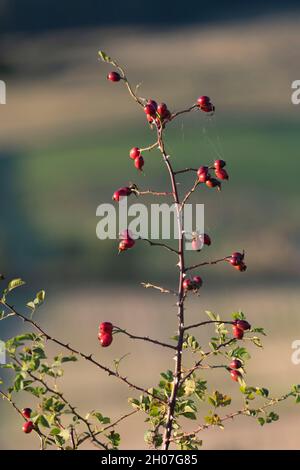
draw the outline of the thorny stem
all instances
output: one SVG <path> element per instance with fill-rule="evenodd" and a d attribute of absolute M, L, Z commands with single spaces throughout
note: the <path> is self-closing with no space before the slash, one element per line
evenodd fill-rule
<path fill-rule="evenodd" d="M 184 241 L 182 215 L 180 211 L 180 205 L 179 196 L 174 173 L 173 168 L 170 162 L 169 157 L 166 152 L 163 139 L 163 132 L 162 128 L 157 128 L 159 147 L 168 170 L 171 182 L 176 211 L 178 228 L 178 256 L 179 260 L 178 264 L 179 268 L 179 275 L 178 296 L 177 307 L 178 329 L 177 334 L 178 338 L 175 358 L 174 377 L 172 389 L 167 412 L 165 430 L 163 438 L 162 450 L 169 450 L 170 440 L 172 434 L 174 417 L 178 392 L 182 371 L 182 353 L 184 338 L 184 293 L 183 284 L 185 268 L 184 259 Z"/>
<path fill-rule="evenodd" d="M 139 196 L 143 195 L 147 195 L 162 196 L 167 196 L 172 195 L 172 192 L 160 192 L 152 190 L 146 190 L 142 191 L 136 190 L 132 190 L 132 192 L 133 192 Z"/>

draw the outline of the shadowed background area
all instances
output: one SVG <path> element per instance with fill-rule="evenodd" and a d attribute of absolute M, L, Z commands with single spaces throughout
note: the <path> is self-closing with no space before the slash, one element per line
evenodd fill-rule
<path fill-rule="evenodd" d="M 188 302 L 190 321 L 205 317 L 204 310 L 214 310 L 228 318 L 231 312 L 242 309 L 253 324 L 267 328 L 266 350 L 255 350 L 247 372 L 248 383 L 274 388 L 274 393 L 280 394 L 299 381 L 299 367 L 291 363 L 292 341 L 299 338 L 299 176 L 299 107 L 291 105 L 291 83 L 298 78 L 299 24 L 300 16 L 293 1 L 272 9 L 271 1 L 245 10 L 232 1 L 232 15 L 218 1 L 213 8 L 194 1 L 194 15 L 187 9 L 184 14 L 175 8 L 168 22 L 166 1 L 156 16 L 138 8 L 133 8 L 134 13 L 110 10 L 99 15 L 97 2 L 84 2 L 85 8 L 74 7 L 68 20 L 69 3 L 43 2 L 46 10 L 40 11 L 38 2 L 32 0 L 25 3 L 0 1 L 2 30 L 0 57 L 0 78 L 7 84 L 7 104 L 0 107 L 0 168 L 1 224 L 0 241 L 1 269 L 7 278 L 22 277 L 28 285 L 13 299 L 20 308 L 40 289 L 46 289 L 47 301 L 38 314 L 38 320 L 65 340 L 69 340 L 107 364 L 126 353 L 131 353 L 122 364 L 124 374 L 147 386 L 157 383 L 161 369 L 174 368 L 170 354 L 143 343 L 133 343 L 118 335 L 111 348 L 101 351 L 96 339 L 98 322 L 109 320 L 133 332 L 167 339 L 176 332 L 176 318 L 173 299 L 143 290 L 138 283 L 147 281 L 173 287 L 177 285 L 173 255 L 140 244 L 130 252 L 118 257 L 116 241 L 99 241 L 96 237 L 96 209 L 99 204 L 110 201 L 114 190 L 132 181 L 144 189 L 166 190 L 170 181 L 157 151 L 145 155 L 145 175 L 137 174 L 127 154 L 132 146 L 144 147 L 154 142 L 154 135 L 148 127 L 143 113 L 130 98 L 122 85 L 106 82 L 108 68 L 97 59 L 97 50 L 102 49 L 125 65 L 130 81 L 140 85 L 140 95 L 167 102 L 172 111 L 191 105 L 200 94 L 210 95 L 216 106 L 216 115 L 212 119 L 197 111 L 171 124 L 167 137 L 168 148 L 176 167 L 199 166 L 220 157 L 226 160 L 230 176 L 221 193 L 202 188 L 193 195 L 193 202 L 205 203 L 205 226 L 212 239 L 212 246 L 189 258 L 194 262 L 217 258 L 236 250 L 246 250 L 248 270 L 242 275 L 228 266 L 208 267 L 198 273 L 205 279 L 201 297 Z M 242 418 L 223 432 L 216 430 L 203 435 L 204 448 L 299 448 L 296 431 L 299 420 L 298 410 L 285 404 L 279 423 L 259 429 L 256 421 Z M 64 379 L 67 394 L 85 411 L 96 407 L 115 418 L 127 409 L 128 389 L 81 363 L 68 365 Z M 18 432 L 20 421 L 4 403 L 0 403 L 1 421 L 7 424 L 0 429 L 0 448 L 35 448 L 35 440 Z M 135 416 L 129 425 L 123 424 L 122 448 L 142 447 L 144 424 L 141 416 Z M 234 395 L 236 387 L 223 372 L 204 372 L 212 386 Z M 16 321 L 0 322 L 0 338 L 5 340 L 25 327 Z M 181 178 L 181 192 L 189 186 L 189 176 Z M 211 330 L 199 332 L 204 345 Z M 20 406 L 29 405 L 22 396 Z"/>

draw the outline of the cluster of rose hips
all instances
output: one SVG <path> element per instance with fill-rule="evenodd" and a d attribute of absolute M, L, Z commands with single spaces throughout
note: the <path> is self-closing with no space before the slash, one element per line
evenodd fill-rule
<path fill-rule="evenodd" d="M 113 340 L 113 334 L 112 336 L 113 329 L 113 325 L 109 322 L 104 322 L 100 323 L 99 328 L 98 338 L 102 347 L 109 347 Z"/>
<path fill-rule="evenodd" d="M 34 428 L 34 424 L 33 423 L 30 419 L 32 411 L 30 408 L 24 408 L 22 411 L 22 415 L 26 420 L 22 427 L 23 432 L 27 434 L 31 433 Z"/>
<path fill-rule="evenodd" d="M 236 269 L 241 272 L 242 272 L 246 271 L 247 267 L 244 262 L 244 258 L 245 254 L 243 253 L 238 252 L 234 252 L 228 260 L 231 265 Z"/>
<path fill-rule="evenodd" d="M 199 276 L 195 276 L 191 279 L 189 278 L 185 278 L 183 281 L 183 289 L 186 291 L 196 291 L 202 287 L 203 281 L 201 277 Z"/>
<path fill-rule="evenodd" d="M 155 100 L 149 99 L 144 107 L 144 111 L 146 115 L 147 119 L 147 120 L 150 124 L 154 124 L 155 123 L 159 128 L 161 125 L 164 127 L 165 122 L 171 119 L 171 113 L 168 108 L 166 104 L 164 103 L 157 104 Z"/>
<path fill-rule="evenodd" d="M 134 160 L 134 164 L 137 169 L 141 171 L 142 171 L 144 164 L 144 159 L 139 148 L 137 147 L 133 147 L 130 151 L 129 155 L 132 160 Z"/>
<path fill-rule="evenodd" d="M 215 111 L 215 107 L 211 102 L 210 98 L 207 96 L 202 96 L 197 99 L 197 104 L 198 108 L 207 113 L 212 113 Z"/>
<path fill-rule="evenodd" d="M 239 340 L 243 339 L 244 333 L 244 331 L 250 330 L 251 329 L 251 325 L 245 320 L 235 320 L 232 324 L 234 338 L 239 339 Z"/>
<path fill-rule="evenodd" d="M 199 183 L 205 183 L 209 188 L 217 187 L 219 190 L 221 187 L 221 182 L 218 180 L 228 180 L 229 177 L 227 172 L 224 168 L 226 165 L 226 161 L 219 159 L 215 161 L 213 167 L 202 166 L 198 169 L 197 174 Z M 214 170 L 216 178 L 212 177 L 209 170 Z"/>
<path fill-rule="evenodd" d="M 131 248 L 135 245 L 135 241 L 132 237 L 129 230 L 125 230 L 123 234 L 121 234 L 122 239 L 120 240 L 119 245 L 119 253 L 122 252 L 126 251 Z"/>

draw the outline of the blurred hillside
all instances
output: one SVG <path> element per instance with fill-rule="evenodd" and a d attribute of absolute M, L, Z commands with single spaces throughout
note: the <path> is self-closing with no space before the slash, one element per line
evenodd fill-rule
<path fill-rule="evenodd" d="M 299 109 L 290 102 L 291 83 L 298 75 L 296 55 L 300 41 L 298 31 L 299 16 L 291 19 L 273 19 L 219 27 L 199 27 L 171 31 L 167 34 L 158 30 L 154 37 L 142 29 L 109 29 L 81 30 L 42 35 L 38 39 L 8 36 L 4 45 L 4 60 L 9 71 L 2 76 L 7 82 L 8 104 L 1 107 L 0 148 L 1 209 L 1 245 L 2 268 L 9 276 L 18 273 L 32 282 L 36 279 L 47 284 L 63 282 L 94 282 L 125 279 L 123 272 L 132 266 L 132 278 L 140 279 L 140 273 L 151 278 L 156 277 L 159 262 L 159 277 L 172 279 L 172 267 L 169 254 L 154 259 L 150 248 L 138 246 L 129 256 L 116 257 L 116 243 L 110 241 L 100 242 L 95 235 L 97 205 L 110 201 L 113 190 L 133 180 L 141 187 L 164 188 L 168 180 L 158 154 L 154 152 L 146 156 L 145 177 L 136 173 L 128 158 L 128 150 L 134 145 L 145 146 L 152 142 L 153 138 L 142 113 L 131 100 L 122 86 L 109 84 L 106 79 L 108 68 L 97 60 L 97 52 L 100 47 L 126 64 L 133 83 L 142 83 L 140 94 L 166 101 L 174 111 L 194 102 L 196 97 L 203 93 L 212 96 L 217 108 L 216 118 L 208 119 L 200 113 L 194 113 L 171 125 L 168 136 L 168 145 L 177 167 L 197 166 L 221 156 L 228 162 L 230 180 L 221 194 L 203 189 L 194 196 L 194 201 L 205 202 L 206 229 L 213 237 L 213 246 L 203 256 L 215 257 L 245 247 L 249 260 L 248 282 L 264 281 L 293 282 L 299 277 L 298 201 L 299 195 L 298 174 L 299 170 L 298 139 Z M 230 282 L 227 269 L 216 270 L 221 282 Z M 235 282 L 244 282 L 244 277 L 232 274 Z M 183 190 L 189 183 L 188 177 L 182 177 Z"/>

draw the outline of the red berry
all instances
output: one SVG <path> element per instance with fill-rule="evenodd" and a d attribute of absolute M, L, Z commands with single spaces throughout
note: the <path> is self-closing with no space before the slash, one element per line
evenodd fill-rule
<path fill-rule="evenodd" d="M 119 252 L 125 251 L 133 247 L 135 243 L 135 241 L 134 240 L 130 238 L 125 238 L 127 239 L 122 239 L 119 243 Z"/>
<path fill-rule="evenodd" d="M 236 325 L 234 323 L 233 328 L 233 336 L 237 339 L 242 339 L 244 335 L 244 331 Z"/>
<path fill-rule="evenodd" d="M 150 124 L 152 124 L 154 120 L 152 116 L 149 114 L 147 114 L 147 119 Z"/>
<path fill-rule="evenodd" d="M 197 99 L 197 104 L 201 109 L 204 105 L 204 107 L 210 105 L 208 104 L 212 104 L 210 102 L 210 98 L 207 96 L 202 96 Z"/>
<path fill-rule="evenodd" d="M 226 162 L 224 160 L 218 159 L 219 160 L 215 160 L 214 164 L 214 168 L 216 169 L 220 169 L 226 166 Z"/>
<path fill-rule="evenodd" d="M 230 262 L 233 266 L 237 266 L 242 263 L 242 262 L 244 258 L 244 254 L 243 254 L 239 252 L 235 252 L 231 255 Z"/>
<path fill-rule="evenodd" d="M 183 289 L 186 290 L 192 290 L 194 288 L 193 283 L 189 278 L 187 278 L 183 280 Z"/>
<path fill-rule="evenodd" d="M 251 329 L 251 325 L 245 320 L 237 320 L 235 323 L 236 326 L 240 329 L 244 331 L 246 330 L 250 330 Z"/>
<path fill-rule="evenodd" d="M 234 359 L 230 362 L 229 367 L 232 369 L 238 369 L 242 367 L 242 363 L 241 361 L 237 359 Z"/>
<path fill-rule="evenodd" d="M 140 149 L 138 147 L 134 147 L 130 150 L 130 154 L 129 154 L 131 159 L 135 159 L 136 157 L 140 156 Z"/>
<path fill-rule="evenodd" d="M 141 155 L 137 157 L 136 157 L 134 161 L 134 164 L 137 169 L 141 171 L 144 165 L 144 160 L 142 156 Z"/>
<path fill-rule="evenodd" d="M 203 282 L 201 277 L 199 276 L 194 276 L 192 280 L 193 282 L 194 287 L 197 289 L 198 289 L 202 286 Z"/>
<path fill-rule="evenodd" d="M 230 373 L 232 380 L 236 381 L 237 383 L 240 377 L 241 377 L 241 373 L 237 370 L 231 370 Z"/>
<path fill-rule="evenodd" d="M 107 333 L 111 334 L 113 329 L 113 327 L 112 323 L 108 322 L 102 322 L 101 324 L 100 322 L 99 329 L 100 333 Z"/>
<path fill-rule="evenodd" d="M 203 237 L 203 243 L 208 246 L 212 245 L 211 244 L 211 239 L 209 235 L 208 234 L 204 234 Z"/>
<path fill-rule="evenodd" d="M 32 421 L 27 421 L 23 424 L 22 428 L 23 432 L 27 434 L 32 432 L 32 431 L 34 427 L 34 425 Z"/>
<path fill-rule="evenodd" d="M 151 99 L 150 98 L 147 102 L 147 106 L 148 105 L 152 106 L 156 111 L 158 107 L 156 101 Z"/>
<path fill-rule="evenodd" d="M 121 80 L 121 78 L 120 74 L 114 71 L 113 71 L 108 74 L 107 79 L 113 82 L 117 82 Z"/>
<path fill-rule="evenodd" d="M 152 105 L 149 104 L 144 107 L 144 111 L 146 114 L 151 116 L 154 117 L 156 116 L 156 108 Z"/>
<path fill-rule="evenodd" d="M 198 169 L 197 174 L 199 182 L 204 183 L 209 179 L 208 168 L 209 167 L 203 166 L 202 166 Z"/>
<path fill-rule="evenodd" d="M 122 197 L 129 196 L 131 193 L 131 189 L 127 187 L 125 187 L 118 189 L 113 195 L 113 199 L 118 202 Z"/>
<path fill-rule="evenodd" d="M 158 114 L 162 117 L 166 117 L 165 116 L 168 111 L 167 105 L 164 103 L 160 103 L 157 108 L 157 110 Z"/>
<path fill-rule="evenodd" d="M 99 333 L 98 338 L 102 347 L 109 347 L 113 340 L 113 337 L 111 333 L 102 333 L 104 334 Z"/>
<path fill-rule="evenodd" d="M 216 177 L 222 180 L 228 180 L 229 178 L 227 171 L 221 168 L 219 169 L 215 169 L 215 173 Z"/>
<path fill-rule="evenodd" d="M 206 185 L 211 188 L 218 187 L 220 188 L 221 187 L 221 183 L 217 180 L 214 178 L 210 178 L 206 180 Z"/>
<path fill-rule="evenodd" d="M 25 419 L 29 419 L 31 415 L 32 411 L 30 408 L 25 408 L 22 410 L 22 414 Z"/>
<path fill-rule="evenodd" d="M 201 109 L 203 112 L 210 113 L 215 111 L 215 109 L 214 105 L 213 105 L 210 103 L 206 105 L 201 107 Z"/>

